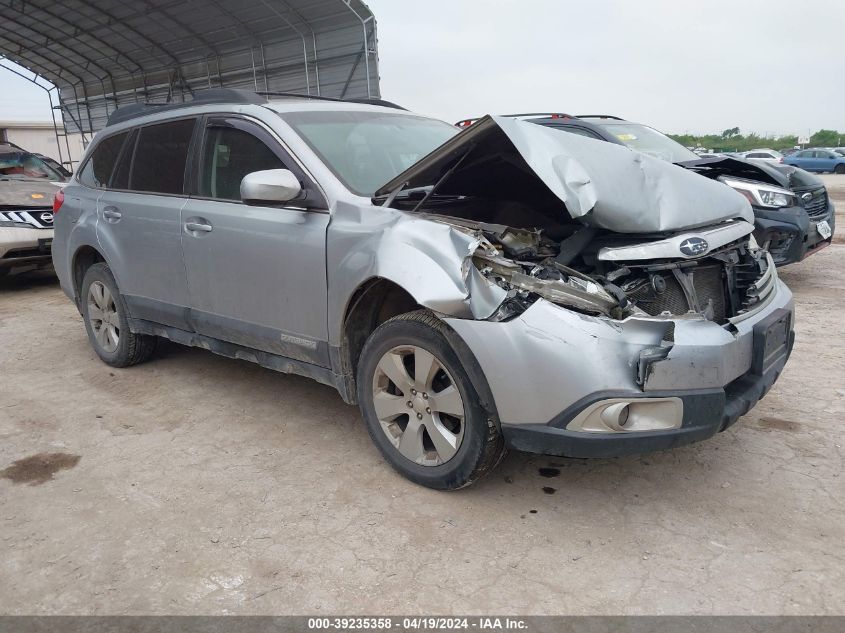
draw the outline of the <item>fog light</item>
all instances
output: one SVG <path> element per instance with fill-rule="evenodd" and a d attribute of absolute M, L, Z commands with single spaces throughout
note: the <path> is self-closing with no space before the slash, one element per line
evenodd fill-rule
<path fill-rule="evenodd" d="M 617 431 L 622 431 L 628 423 L 629 417 L 629 404 L 624 402 L 618 402 L 607 407 L 602 411 L 601 416 L 602 421 L 610 428 Z"/>

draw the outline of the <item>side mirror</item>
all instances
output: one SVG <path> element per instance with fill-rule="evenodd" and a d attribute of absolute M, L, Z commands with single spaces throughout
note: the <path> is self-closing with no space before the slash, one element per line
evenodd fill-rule
<path fill-rule="evenodd" d="M 253 172 L 248 174 L 242 179 L 240 187 L 241 200 L 246 204 L 251 205 L 274 204 L 286 203 L 298 197 L 302 191 L 301 183 L 292 172 L 286 169 L 276 169 Z"/>

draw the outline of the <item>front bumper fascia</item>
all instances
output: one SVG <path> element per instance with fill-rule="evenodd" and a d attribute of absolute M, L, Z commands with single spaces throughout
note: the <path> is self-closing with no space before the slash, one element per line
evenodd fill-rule
<path fill-rule="evenodd" d="M 755 313 L 726 327 L 701 319 L 630 318 L 620 322 L 576 313 L 539 300 L 516 319 L 502 323 L 445 318 L 472 351 L 489 385 L 506 440 L 512 448 L 547 454 L 575 456 L 608 456 L 673 447 L 708 437 L 727 427 L 748 411 L 768 391 L 783 369 L 788 355 L 765 369 L 765 373 L 755 374 L 755 331 L 777 315 L 788 315 L 789 351 L 792 346 L 793 302 L 791 292 L 779 279 L 769 300 Z M 680 398 L 684 403 L 683 420 L 679 428 L 641 432 L 597 433 L 566 430 L 566 426 L 585 408 L 603 399 L 618 398 Z M 665 345 L 664 337 L 670 334 L 674 339 L 670 352 L 650 366 L 645 382 L 641 380 L 640 361 L 642 351 Z"/>
<path fill-rule="evenodd" d="M 769 244 L 769 251 L 778 267 L 799 262 L 830 244 L 833 238 L 825 239 L 816 231 L 816 224 L 821 220 L 827 221 L 831 229 L 835 230 L 835 210 L 833 202 L 829 200 L 827 213 L 823 216 L 809 218 L 805 209 L 799 206 L 774 210 L 755 207 L 755 228 L 754 235 L 756 242 L 762 246 Z"/>
<path fill-rule="evenodd" d="M 591 395 L 571 410 L 562 413 L 558 419 L 547 425 L 524 425 L 502 424 L 502 433 L 508 447 L 519 451 L 575 458 L 605 458 L 670 449 L 706 439 L 728 428 L 751 409 L 772 387 L 782 372 L 788 358 L 788 354 L 760 376 L 750 372 L 721 389 L 652 392 L 639 394 L 611 392 Z M 663 431 L 620 433 L 611 434 L 568 431 L 565 424 L 582 410 L 597 401 L 617 397 L 631 399 L 635 398 L 676 397 L 683 401 L 683 421 L 680 428 Z M 794 333 L 790 333 L 789 354 L 794 342 Z"/>

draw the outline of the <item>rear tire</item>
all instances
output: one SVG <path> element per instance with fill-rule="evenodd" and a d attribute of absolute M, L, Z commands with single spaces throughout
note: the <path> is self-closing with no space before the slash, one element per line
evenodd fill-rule
<path fill-rule="evenodd" d="M 835 174 L 839 174 L 840 175 L 845 174 L 845 165 L 839 164 L 841 165 L 837 165 L 834 171 Z"/>
<path fill-rule="evenodd" d="M 470 485 L 493 469 L 503 456 L 505 448 L 501 432 L 492 416 L 480 404 L 480 398 L 445 334 L 449 327 L 428 311 L 418 311 L 394 317 L 377 328 L 365 343 L 357 370 L 357 395 L 362 414 L 372 439 L 394 469 L 413 482 L 436 490 L 453 490 Z"/>
<path fill-rule="evenodd" d="M 147 360 L 155 351 L 157 338 L 133 333 L 129 330 L 128 318 L 129 313 L 124 299 L 120 293 L 116 282 L 107 264 L 101 262 L 93 265 L 85 272 L 81 288 L 82 314 L 90 343 L 101 360 L 110 366 L 120 368 L 131 366 Z"/>

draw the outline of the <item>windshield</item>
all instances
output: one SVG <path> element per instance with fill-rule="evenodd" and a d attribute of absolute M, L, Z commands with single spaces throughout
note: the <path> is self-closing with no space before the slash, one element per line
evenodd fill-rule
<path fill-rule="evenodd" d="M 601 126 L 625 145 L 639 152 L 673 163 L 695 160 L 700 159 L 697 155 L 669 137 L 648 126 L 632 123 L 593 122 Z"/>
<path fill-rule="evenodd" d="M 36 179 L 41 179 L 55 181 L 66 181 L 65 177 L 34 154 L 22 151 L 0 152 L 0 177 L 25 180 Z"/>
<path fill-rule="evenodd" d="M 441 121 L 403 114 L 351 111 L 291 112 L 281 115 L 319 156 L 348 189 L 356 194 L 370 197 L 381 187 L 459 132 L 458 128 Z"/>

